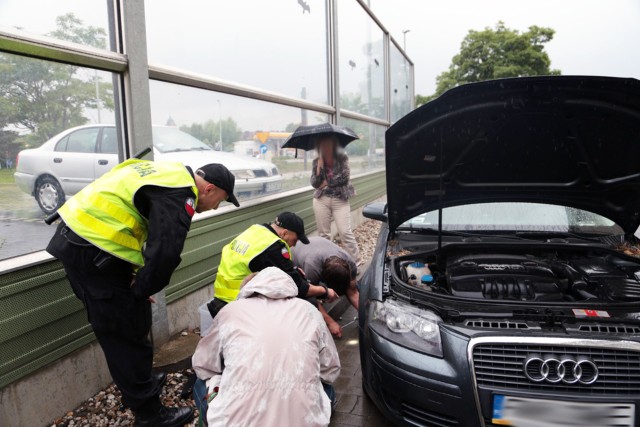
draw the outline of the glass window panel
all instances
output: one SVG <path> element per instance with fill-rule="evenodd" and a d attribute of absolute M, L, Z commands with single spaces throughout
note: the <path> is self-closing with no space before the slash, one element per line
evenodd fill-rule
<path fill-rule="evenodd" d="M 281 147 L 290 134 L 302 123 L 315 124 L 329 121 L 326 114 L 236 96 L 152 80 L 150 86 L 155 159 L 180 161 L 195 169 L 207 163 L 216 162 L 226 165 L 236 176 L 236 191 L 243 200 L 309 185 L 311 161 L 313 154 L 300 151 L 296 157 L 295 150 L 285 150 Z"/>
<path fill-rule="evenodd" d="M 46 226 L 42 221 L 46 213 L 51 212 L 69 196 L 74 194 L 95 178 L 117 164 L 118 154 L 103 155 L 98 159 L 95 150 L 99 126 L 71 133 L 76 126 L 106 124 L 115 129 L 113 77 L 110 73 L 4 53 L 0 53 L 0 143 L 0 244 L 0 260 L 44 249 L 55 230 L 55 226 Z M 99 165 L 97 160 L 109 160 L 106 165 Z M 77 152 L 69 152 L 72 145 Z"/>
<path fill-rule="evenodd" d="M 339 1 L 338 6 L 339 83 L 341 108 L 379 118 L 385 119 L 384 94 L 384 74 L 385 66 L 384 61 L 383 34 L 381 30 L 356 1 Z"/>
<path fill-rule="evenodd" d="M 326 27 L 327 28 L 325 0 L 307 0 L 300 2 L 289 0 L 265 0 L 227 1 L 193 0 L 178 7 L 173 0 L 154 0 L 145 2 L 148 51 L 149 63 L 171 66 L 268 90 L 321 103 L 328 103 Z"/>
<path fill-rule="evenodd" d="M 33 0 L 1 0 L 0 5 L 0 29 L 7 31 L 16 29 L 36 35 L 47 36 L 80 44 L 104 49 L 115 50 L 110 41 L 111 30 L 109 25 L 110 1 L 102 0 L 57 0 L 53 1 Z"/>
<path fill-rule="evenodd" d="M 98 152 L 103 153 L 114 154 L 118 154 L 118 142 L 117 133 L 115 127 L 106 127 L 108 128 L 103 128 Z"/>
<path fill-rule="evenodd" d="M 379 168 L 384 168 L 385 164 L 384 149 L 386 127 L 362 121 L 340 117 L 340 125 L 345 126 L 353 130 L 361 139 L 352 142 L 346 147 L 346 151 L 349 156 L 351 169 L 352 174 L 362 173 Z"/>
<path fill-rule="evenodd" d="M 391 121 L 395 122 L 411 111 L 412 104 L 411 77 L 411 65 L 397 47 L 392 42 L 390 45 L 390 60 L 391 112 Z"/>
<path fill-rule="evenodd" d="M 73 132 L 68 137 L 66 145 L 66 152 L 89 153 L 95 152 L 98 133 L 99 133 L 99 128 L 90 128 L 88 129 L 81 129 Z"/>

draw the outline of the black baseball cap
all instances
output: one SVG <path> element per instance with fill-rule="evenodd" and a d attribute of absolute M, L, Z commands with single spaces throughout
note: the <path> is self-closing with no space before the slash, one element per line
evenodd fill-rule
<path fill-rule="evenodd" d="M 291 212 L 282 212 L 277 216 L 275 220 L 275 224 L 285 229 L 295 232 L 298 236 L 298 240 L 304 244 L 309 244 L 309 241 L 305 233 L 304 220 L 297 215 Z"/>
<path fill-rule="evenodd" d="M 238 208 L 240 205 L 233 192 L 235 183 L 235 177 L 224 165 L 216 163 L 210 163 L 196 170 L 196 174 L 201 177 L 206 181 L 224 190 L 228 195 L 227 201 L 234 204 Z"/>

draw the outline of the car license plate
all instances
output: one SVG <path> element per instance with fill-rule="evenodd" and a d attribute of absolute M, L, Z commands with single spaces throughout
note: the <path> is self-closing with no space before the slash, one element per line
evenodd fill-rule
<path fill-rule="evenodd" d="M 282 184 L 279 180 L 278 182 L 274 182 L 268 183 L 265 184 L 265 192 L 273 192 L 281 190 L 282 186 Z"/>
<path fill-rule="evenodd" d="M 566 427 L 569 420 L 571 426 L 590 427 L 614 426 L 627 427 L 634 426 L 635 405 L 626 403 L 590 403 L 536 399 L 499 395 L 494 395 L 492 423 L 496 425 L 501 425 L 521 427 Z"/>

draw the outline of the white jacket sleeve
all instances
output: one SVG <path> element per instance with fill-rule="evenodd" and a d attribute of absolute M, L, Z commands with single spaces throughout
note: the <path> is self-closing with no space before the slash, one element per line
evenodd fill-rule
<path fill-rule="evenodd" d="M 320 313 L 316 311 L 318 319 L 319 339 L 320 353 L 319 357 L 320 363 L 320 377 L 323 382 L 331 384 L 339 377 L 341 367 L 338 353 L 333 339 Z"/>
<path fill-rule="evenodd" d="M 198 378 L 206 381 L 214 376 L 222 374 L 224 363 L 222 353 L 222 341 L 220 331 L 221 319 L 221 313 L 218 313 L 207 336 L 200 340 L 192 357 L 192 366 Z"/>

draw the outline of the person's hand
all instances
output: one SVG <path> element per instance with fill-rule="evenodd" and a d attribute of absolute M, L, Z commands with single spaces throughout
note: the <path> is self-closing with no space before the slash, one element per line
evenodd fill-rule
<path fill-rule="evenodd" d="M 342 337 L 342 329 L 340 325 L 336 322 L 334 321 L 329 324 L 328 327 L 329 330 L 333 337 L 340 338 Z"/>
<path fill-rule="evenodd" d="M 155 298 L 152 296 L 151 295 L 148 299 L 148 300 L 151 304 L 155 304 L 157 302 Z"/>
<path fill-rule="evenodd" d="M 326 301 L 331 302 L 332 302 L 338 299 L 339 297 L 338 295 L 333 289 L 329 288 L 327 290 L 327 297 Z"/>
<path fill-rule="evenodd" d="M 303 278 L 306 278 L 306 275 L 303 269 L 299 267 L 296 267 L 296 268 Z"/>
<path fill-rule="evenodd" d="M 320 184 L 319 189 L 322 189 L 328 186 L 328 183 L 326 179 Z"/>

